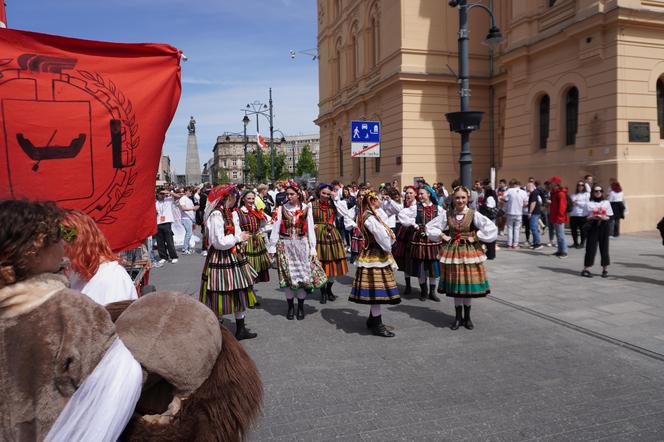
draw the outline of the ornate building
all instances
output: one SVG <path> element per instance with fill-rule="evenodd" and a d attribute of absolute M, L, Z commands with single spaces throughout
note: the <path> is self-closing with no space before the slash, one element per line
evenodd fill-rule
<path fill-rule="evenodd" d="M 295 168 L 299 160 L 302 150 L 305 146 L 309 146 L 314 158 L 317 168 L 319 168 L 319 162 L 320 140 L 319 134 L 303 134 L 305 135 L 288 136 L 280 149 L 286 156 L 286 162 L 288 171 L 291 175 L 295 172 Z"/>
<path fill-rule="evenodd" d="M 492 8 L 505 39 L 493 55 L 480 43 L 488 29 L 487 16 L 477 9 L 470 12 L 471 109 L 485 112 L 482 128 L 471 135 L 474 179 L 489 177 L 494 167 L 499 177 L 525 179 L 530 175 L 542 180 L 560 174 L 569 186 L 585 174 L 594 174 L 596 181 L 606 185 L 611 177 L 621 182 L 631 214 L 623 225 L 627 231 L 653 229 L 664 204 L 664 182 L 655 178 L 664 161 L 664 0 L 487 0 L 482 3 Z M 459 110 L 458 85 L 450 68 L 457 69 L 458 11 L 441 0 L 318 0 L 318 32 L 320 95 L 318 124 L 321 132 L 321 179 L 361 180 L 363 163 L 350 159 L 350 120 L 380 120 L 382 124 L 382 158 L 367 161 L 367 177 L 374 182 L 398 179 L 405 184 L 417 177 L 449 183 L 458 176 L 459 136 L 451 132 L 443 114 Z"/>

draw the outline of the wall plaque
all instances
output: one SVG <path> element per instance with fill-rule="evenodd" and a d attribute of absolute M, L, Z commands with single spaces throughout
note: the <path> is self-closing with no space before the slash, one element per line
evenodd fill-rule
<path fill-rule="evenodd" d="M 629 142 L 650 142 L 650 126 L 649 122 L 628 122 L 629 138 Z"/>

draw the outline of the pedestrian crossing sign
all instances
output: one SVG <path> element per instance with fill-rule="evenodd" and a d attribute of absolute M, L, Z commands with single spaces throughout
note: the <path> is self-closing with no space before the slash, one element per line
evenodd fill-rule
<path fill-rule="evenodd" d="M 352 158 L 372 157 L 380 157 L 380 122 L 374 121 L 351 121 L 351 154 Z"/>

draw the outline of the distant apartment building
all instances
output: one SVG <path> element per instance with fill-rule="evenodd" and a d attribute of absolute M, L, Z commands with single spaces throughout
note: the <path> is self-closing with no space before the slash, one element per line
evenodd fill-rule
<path fill-rule="evenodd" d="M 168 155 L 161 156 L 158 170 L 156 178 L 157 182 L 161 183 L 161 184 L 165 183 L 169 183 L 173 181 L 173 176 L 171 166 L 171 161 Z"/>
<path fill-rule="evenodd" d="M 286 155 L 286 161 L 288 172 L 292 174 L 294 173 L 302 151 L 305 146 L 308 146 L 313 154 L 317 169 L 319 168 L 320 137 L 318 133 L 313 134 L 306 134 L 286 137 L 286 142 L 280 147 L 280 151 Z"/>

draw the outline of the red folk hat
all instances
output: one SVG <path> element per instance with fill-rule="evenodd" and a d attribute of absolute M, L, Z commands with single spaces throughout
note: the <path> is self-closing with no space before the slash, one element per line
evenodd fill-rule
<path fill-rule="evenodd" d="M 561 177 L 558 176 L 554 176 L 549 179 L 550 184 L 551 183 L 554 184 L 558 184 L 558 185 L 562 184 L 562 182 Z"/>
<path fill-rule="evenodd" d="M 218 200 L 223 198 L 236 190 L 236 186 L 231 184 L 221 184 L 211 189 L 208 194 L 208 202 L 214 202 Z"/>

